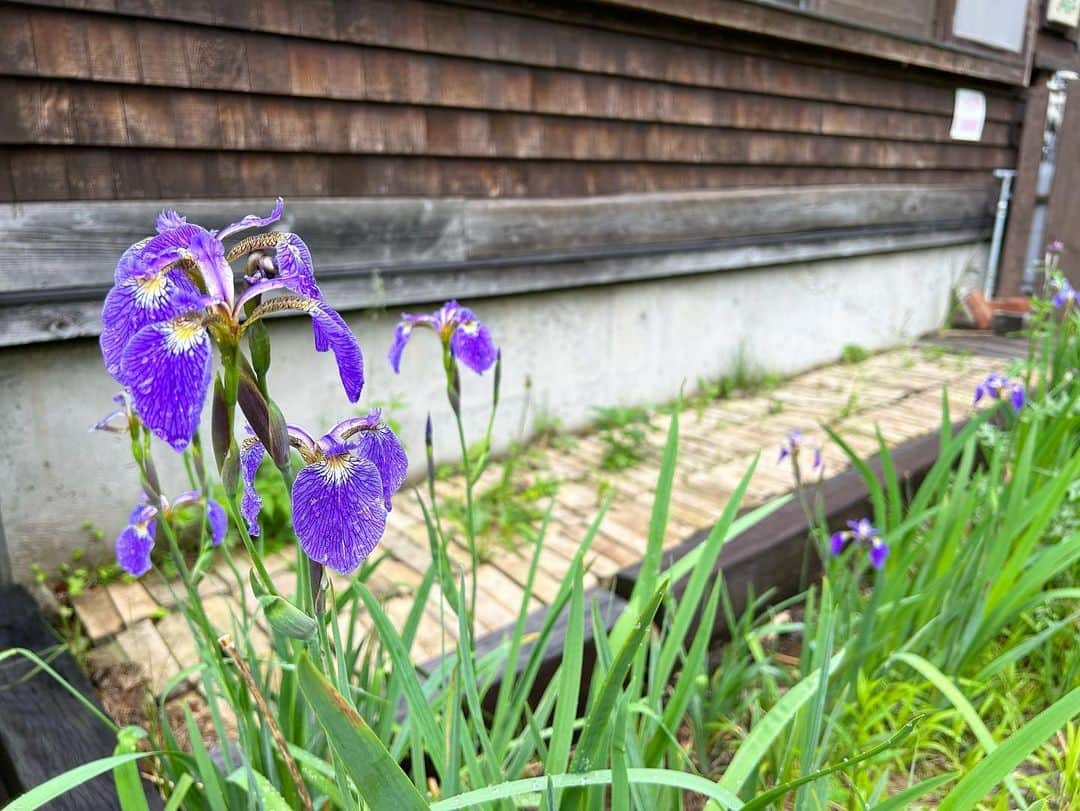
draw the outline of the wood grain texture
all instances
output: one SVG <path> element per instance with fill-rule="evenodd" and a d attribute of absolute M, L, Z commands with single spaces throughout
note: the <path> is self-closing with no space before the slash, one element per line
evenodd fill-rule
<path fill-rule="evenodd" d="M 621 32 L 589 31 L 586 48 L 581 48 L 581 27 L 467 9 L 471 27 L 483 33 L 464 42 L 445 42 L 445 31 L 431 32 L 426 46 L 403 40 L 419 50 L 399 50 L 395 37 L 372 32 L 355 43 L 298 41 L 280 36 L 216 29 L 215 37 L 236 61 L 246 54 L 247 79 L 237 64 L 219 74 L 220 60 L 198 65 L 199 78 L 189 78 L 186 60 L 166 60 L 175 72 L 145 71 L 141 81 L 152 84 L 245 90 L 291 95 L 329 95 L 333 97 L 503 109 L 543 111 L 529 106 L 530 83 L 550 90 L 563 105 L 597 100 L 603 95 L 641 95 L 655 108 L 655 94 L 694 89 L 725 90 L 799 100 L 810 99 L 951 116 L 953 81 L 943 81 L 941 76 L 876 71 L 867 65 L 805 64 L 783 52 L 742 53 L 729 42 L 718 48 L 691 46 Z M 0 21 L 13 38 L 33 22 L 38 26 L 84 24 L 90 53 L 100 52 L 136 33 L 143 51 L 152 44 L 150 59 L 166 44 L 197 55 L 206 46 L 207 32 L 187 24 L 84 15 L 72 11 L 0 7 Z M 991 86 L 979 88 L 988 94 L 988 119 L 1009 123 L 1016 107 L 1010 89 Z M 72 76 L 71 71 L 51 73 L 50 64 L 31 63 L 12 68 L 23 75 Z M 533 37 L 554 39 L 559 48 L 538 50 Z M 680 104 L 671 104 L 663 114 L 677 113 Z M 96 78 L 88 68 L 78 78 Z M 621 54 L 632 47 L 632 60 Z"/>
<path fill-rule="evenodd" d="M 500 161 L 479 159 L 356 155 L 321 156 L 304 154 L 138 149 L 110 150 L 111 167 L 85 161 L 86 156 L 99 150 L 80 148 L 0 147 L 0 160 L 9 162 L 14 200 L 33 201 L 80 199 L 72 195 L 67 175 L 82 175 L 85 185 L 115 185 L 115 200 L 173 199 L 276 196 L 297 197 L 317 196 L 502 197 L 561 197 L 679 190 L 895 183 L 926 184 L 978 183 L 987 180 L 987 169 L 898 168 L 738 165 L 664 164 L 539 160 Z"/>
<path fill-rule="evenodd" d="M 1006 54 L 985 49 L 946 47 L 930 40 L 902 38 L 882 31 L 869 30 L 842 20 L 810 16 L 793 9 L 727 0 L 602 0 L 612 5 L 659 13 L 701 23 L 761 34 L 783 29 L 786 37 L 801 42 L 996 81 L 1022 85 L 1026 82 L 1025 58 L 1022 54 Z"/>
<path fill-rule="evenodd" d="M 291 201 L 281 226 L 302 233 L 312 252 L 324 293 L 344 309 L 414 304 L 453 296 L 488 297 L 742 269 L 979 242 L 986 237 L 990 223 L 987 186 L 909 188 L 901 186 L 851 187 L 623 195 L 595 199 L 517 200 L 338 198 Z M 163 200 L 95 204 L 45 203 L 0 207 L 0 237 L 7 247 L 0 269 L 0 346 L 92 335 L 100 330 L 100 303 L 110 287 L 115 260 L 129 244 L 144 238 Z M 266 211 L 271 201 L 269 194 L 262 200 L 195 201 L 181 207 L 182 213 L 210 227 L 233 220 L 241 213 Z"/>
<path fill-rule="evenodd" d="M 736 617 L 743 612 L 751 594 L 760 596 L 771 589 L 773 601 L 779 601 L 798 593 L 802 558 L 808 532 L 807 519 L 798 499 L 792 499 L 755 525 L 726 542 L 715 567 L 718 577 L 723 575 Z M 822 482 L 818 492 L 809 497 L 820 498 L 826 523 L 830 529 L 843 529 L 848 521 L 865 517 L 872 509 L 867 488 L 858 470 L 850 468 Z M 903 492 L 914 492 L 938 458 L 940 438 L 936 432 L 903 443 L 889 452 Z M 704 542 L 709 530 L 701 530 L 678 546 L 664 552 L 662 567 L 666 568 Z M 613 579 L 612 586 L 616 594 L 626 598 L 631 593 L 640 568 L 638 564 L 619 571 Z M 867 463 L 880 482 L 883 477 L 880 454 L 867 459 Z M 685 590 L 688 577 L 671 585 L 671 593 L 678 598 Z M 727 622 L 719 616 L 714 635 L 723 639 L 727 633 Z M 954 434 L 962 428 L 963 423 L 953 425 Z M 821 570 L 816 560 L 812 560 L 813 569 Z"/>
<path fill-rule="evenodd" d="M 29 661 L 16 658 L 6 661 L 0 671 L 0 773 L 0 779 L 8 793 L 15 796 L 63 772 L 92 760 L 113 755 L 116 740 L 109 729 L 48 674 L 37 670 Z M 24 588 L 17 586 L 0 588 L 0 650 L 16 647 L 26 648 L 43 655 L 66 682 L 97 705 L 93 689 L 70 655 L 65 651 L 54 657 L 57 639 L 38 611 L 36 602 Z M 120 809 L 111 774 L 106 773 L 63 795 L 47 806 L 58 811 L 90 809 Z M 151 809 L 161 809 L 160 798 L 147 786 L 147 798 Z"/>
<path fill-rule="evenodd" d="M 169 5 L 148 0 L 100 0 L 88 12 L 46 4 L 0 5 L 0 29 L 9 47 L 0 68 L 0 160 L 7 160 L 7 198 L 25 201 L 290 195 L 548 197 L 706 188 L 892 182 L 961 182 L 1014 162 L 1015 90 L 999 84 L 976 83 L 988 97 L 988 119 L 981 143 L 958 143 L 949 139 L 954 88 L 968 78 L 910 69 L 783 40 L 598 5 L 510 1 L 488 9 L 482 0 L 449 4 L 420 0 L 349 2 L 216 4 L 201 0 Z"/>

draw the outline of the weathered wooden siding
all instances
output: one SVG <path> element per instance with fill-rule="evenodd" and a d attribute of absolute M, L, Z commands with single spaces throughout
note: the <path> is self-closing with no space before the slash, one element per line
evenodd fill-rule
<path fill-rule="evenodd" d="M 266 196 L 563 196 L 668 190 L 834 184 L 954 184 L 986 181 L 992 168 L 1015 164 L 1015 88 L 621 9 L 579 4 L 499 3 L 499 9 L 415 0 L 323 0 L 315 2 L 85 0 L 80 10 L 33 3 L 0 5 L 0 201 Z M 949 141 L 954 87 L 980 87 L 988 96 L 988 119 L 982 143 Z"/>

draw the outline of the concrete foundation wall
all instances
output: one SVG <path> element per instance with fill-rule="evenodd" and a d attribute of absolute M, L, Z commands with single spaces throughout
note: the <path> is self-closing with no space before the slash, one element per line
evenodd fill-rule
<path fill-rule="evenodd" d="M 672 399 L 682 385 L 730 373 L 741 359 L 751 369 L 788 374 L 835 360 L 848 343 L 876 350 L 907 341 L 938 327 L 946 316 L 951 289 L 967 267 L 985 265 L 984 242 L 936 248 L 498 298 L 467 301 L 490 327 L 504 357 L 501 405 L 495 432 L 500 449 L 516 434 L 524 405 L 526 377 L 533 381 L 529 417 L 558 417 L 568 429 L 586 425 L 593 405 L 658 403 Z M 92 546 L 106 553 L 138 496 L 137 477 L 124 439 L 86 430 L 110 410 L 116 386 L 102 368 L 96 340 L 81 339 L 0 349 L 0 409 L 5 421 L 0 441 L 0 522 L 0 569 L 16 579 L 28 578 L 33 562 L 50 569 L 68 558 L 74 548 L 87 546 L 87 523 L 105 531 L 106 543 Z M 437 455 L 446 461 L 457 458 L 456 439 L 445 397 L 437 341 L 430 333 L 417 332 L 405 353 L 401 376 L 394 376 L 384 358 L 398 313 L 356 311 L 345 314 L 364 348 L 368 378 L 361 406 L 401 400 L 391 415 L 400 422 L 415 476 L 423 471 L 423 420 L 432 412 Z M 315 355 L 307 320 L 281 318 L 270 323 L 274 352 L 270 389 L 288 419 L 318 434 L 358 410 L 345 400 L 331 355 Z M 463 369 L 464 406 L 472 439 L 479 438 L 486 420 L 492 374 L 479 378 Z M 186 489 L 186 482 L 169 448 L 158 443 L 157 455 L 168 493 Z"/>

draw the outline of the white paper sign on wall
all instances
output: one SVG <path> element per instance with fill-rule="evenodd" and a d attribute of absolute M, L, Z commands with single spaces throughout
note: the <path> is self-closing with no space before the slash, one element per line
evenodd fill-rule
<path fill-rule="evenodd" d="M 972 141 L 980 141 L 985 121 L 986 107 L 986 98 L 982 92 L 958 87 L 955 92 L 954 112 L 950 133 L 950 137 L 955 140 Z"/>
<path fill-rule="evenodd" d="M 1080 21 L 1080 0 L 1047 0 L 1047 22 L 1054 23 L 1069 27 L 1076 27 Z"/>

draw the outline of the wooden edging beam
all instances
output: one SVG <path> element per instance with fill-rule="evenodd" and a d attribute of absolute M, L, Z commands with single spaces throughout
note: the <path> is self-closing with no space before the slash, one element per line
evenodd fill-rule
<path fill-rule="evenodd" d="M 22 657 L 13 657 L 0 662 L 0 799 L 7 795 L 13 798 L 57 775 L 93 760 L 113 755 L 117 740 L 109 729 L 53 677 Z M 0 651 L 21 647 L 37 653 L 74 689 L 100 708 L 93 689 L 71 655 L 45 622 L 33 597 L 21 586 L 0 587 Z M 110 772 L 84 783 L 48 804 L 51 811 L 109 811 L 120 807 L 112 776 Z M 162 805 L 156 793 L 147 785 L 146 795 L 150 809 L 160 809 Z"/>
<path fill-rule="evenodd" d="M 802 557 L 809 526 L 798 499 L 792 500 L 727 543 L 715 568 L 715 575 L 724 577 L 736 615 L 745 609 L 749 596 L 770 592 L 773 603 L 798 593 Z M 586 615 L 582 683 L 588 685 L 597 654 L 589 617 L 593 601 L 597 600 L 604 626 L 609 631 L 626 607 L 640 571 L 640 563 L 618 570 L 605 585 L 585 591 Z M 871 516 L 872 508 L 868 490 L 859 472 L 853 467 L 822 482 L 820 495 L 829 529 L 845 527 L 845 521 Z M 905 442 L 889 451 L 905 496 L 914 492 L 938 458 L 940 438 L 937 432 Z M 528 701 L 535 706 L 562 659 L 569 608 L 563 608 L 549 640 L 535 684 Z M 666 568 L 701 544 L 708 535 L 709 527 L 692 534 L 683 543 L 664 552 L 661 568 Z M 511 625 L 477 639 L 475 651 L 479 658 L 510 638 Z M 527 615 L 525 635 L 534 634 L 541 628 L 549 609 L 544 608 Z M 485 709 L 491 711 L 501 678 L 495 679 L 485 695 Z M 880 454 L 866 461 L 881 482 L 883 478 Z M 718 615 L 713 639 L 725 638 L 727 630 L 725 619 Z M 524 646 L 517 667 L 522 669 L 533 648 L 533 642 Z M 685 591 L 685 579 L 672 584 L 670 593 L 678 597 Z M 431 673 L 441 661 L 437 658 L 419 666 L 423 673 Z M 960 422 L 952 427 L 955 434 L 964 424 Z"/>
<path fill-rule="evenodd" d="M 799 497 L 792 500 L 726 543 L 714 568 L 714 575 L 723 576 L 736 616 L 745 609 L 751 595 L 759 596 L 770 590 L 773 603 L 798 594 L 805 545 L 810 528 Z M 820 498 L 829 531 L 845 529 L 847 521 L 872 516 L 872 506 L 868 489 L 859 471 L 852 467 L 816 485 L 806 485 L 806 502 L 813 505 L 815 497 Z M 905 496 L 911 496 L 939 456 L 940 435 L 936 432 L 904 442 L 889 452 Z M 697 531 L 681 544 L 664 552 L 660 568 L 666 568 L 704 542 L 710 528 Z M 612 590 L 625 599 L 629 597 L 639 574 L 640 563 L 618 571 L 612 578 Z M 866 461 L 879 481 L 883 482 L 881 458 L 879 453 Z M 685 591 L 688 577 L 671 585 L 671 593 L 678 598 Z M 723 637 L 727 632 L 725 617 L 718 616 L 715 637 Z M 820 571 L 817 558 L 811 555 L 810 572 L 815 575 Z M 954 434 L 964 423 L 953 426 Z M 819 485 L 820 491 L 816 497 L 814 491 Z"/>

